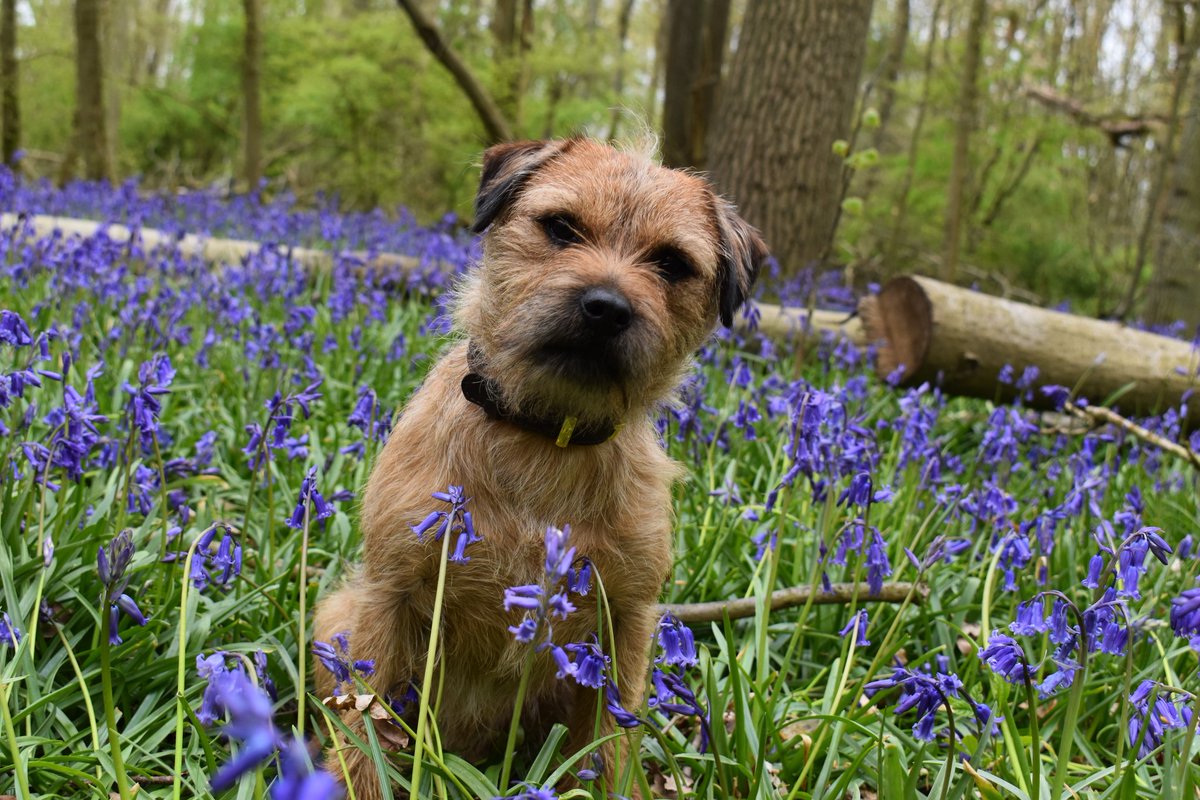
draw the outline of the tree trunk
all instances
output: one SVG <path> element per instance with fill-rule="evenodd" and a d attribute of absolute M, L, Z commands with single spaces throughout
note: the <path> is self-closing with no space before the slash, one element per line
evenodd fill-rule
<path fill-rule="evenodd" d="M 956 132 L 946 210 L 941 278 L 953 282 L 957 278 L 967 184 L 970 170 L 970 141 L 975 122 L 978 99 L 978 78 L 987 14 L 987 0 L 973 0 L 967 31 L 966 51 L 963 66 L 961 91 L 957 109 Z"/>
<path fill-rule="evenodd" d="M 909 195 L 914 181 L 917 158 L 925 119 L 929 108 L 938 25 L 944 0 L 936 0 L 931 15 L 923 66 L 922 93 L 909 142 L 905 174 L 893 210 L 894 222 L 891 233 L 884 248 L 884 270 L 888 273 L 894 271 L 904 244 L 907 231 L 907 216 Z"/>
<path fill-rule="evenodd" d="M 789 0 L 750 0 L 724 91 L 720 93 L 717 121 L 709 151 L 709 167 L 718 187 L 740 206 L 742 215 L 761 230 L 787 277 L 818 261 L 832 241 L 844 164 L 832 151 L 833 142 L 848 135 L 863 61 L 872 0 Z"/>
<path fill-rule="evenodd" d="M 244 111 L 243 120 L 243 133 L 244 151 L 243 176 L 248 191 L 255 191 L 262 177 L 262 128 L 260 102 L 261 31 L 260 27 L 261 15 L 260 0 L 243 0 L 245 28 L 244 32 L 241 82 L 242 86 Z"/>
<path fill-rule="evenodd" d="M 899 77 L 908 43 L 911 15 L 910 0 L 897 0 L 895 13 L 892 22 L 892 32 L 884 62 L 881 66 L 879 114 L 879 123 L 873 138 L 873 146 L 882 153 L 887 148 L 886 133 L 893 111 Z"/>
<path fill-rule="evenodd" d="M 618 20 L 618 53 L 613 85 L 613 105 L 608 133 L 606 138 L 611 141 L 617 138 L 622 110 L 621 106 L 625 87 L 626 57 L 629 29 L 635 0 L 622 0 L 621 9 Z"/>
<path fill-rule="evenodd" d="M 17 33 L 16 0 L 0 0 L 0 103 L 3 107 L 0 111 L 0 155 L 5 165 L 14 166 L 14 155 L 20 145 L 19 73 L 17 55 Z"/>
<path fill-rule="evenodd" d="M 1165 201 L 1161 223 L 1158 231 L 1154 271 L 1146 296 L 1145 315 L 1149 321 L 1166 324 L 1181 320 L 1189 325 L 1189 335 L 1200 322 L 1200 78 L 1194 82 L 1193 94 L 1180 145 L 1176 152 L 1170 191 Z"/>
<path fill-rule="evenodd" d="M 1175 313 L 1175 298 L 1167 297 L 1168 293 L 1180 290 L 1176 283 L 1182 276 L 1174 271 L 1182 267 L 1175 260 L 1177 254 L 1165 248 L 1166 218 L 1169 206 L 1176 215 L 1189 216 L 1183 207 L 1189 205 L 1187 186 L 1189 166 L 1198 156 L 1186 151 L 1186 142 L 1177 152 L 1174 145 L 1179 126 L 1182 97 L 1189 80 L 1194 58 L 1200 43 L 1200 11 L 1196 15 L 1189 34 L 1183 26 L 1183 11 L 1181 7 L 1177 43 L 1177 55 L 1164 145 L 1155 169 L 1148 200 L 1148 209 L 1138 236 L 1135 259 L 1127 295 L 1120 311 L 1121 318 L 1128 318 L 1137 304 L 1138 289 L 1151 244 L 1152 233 L 1157 230 L 1159 234 L 1156 256 L 1169 258 L 1173 263 L 1166 267 L 1167 272 L 1160 276 L 1161 260 L 1155 264 L 1154 284 L 1148 292 L 1146 311 L 1153 321 L 1174 322 L 1163 315 Z M 1179 318 L 1192 321 L 1197 312 L 1192 311 Z M 1174 176 L 1170 175 L 1172 158 L 1178 158 Z M 1175 196 L 1182 188 L 1183 195 L 1179 203 Z M 1194 104 L 1191 112 L 1192 118 L 1198 112 Z M 1186 297 L 1196 297 L 1193 292 Z M 1178 232 L 1173 226 L 1171 233 Z M 1191 119 L 1186 124 L 1191 127 Z"/>
<path fill-rule="evenodd" d="M 76 137 L 84 165 L 85 177 L 92 180 L 108 180 L 112 178 L 112 171 L 106 126 L 105 101 L 103 88 L 102 23 L 105 0 L 75 0 L 74 17 L 76 40 Z"/>
<path fill-rule="evenodd" d="M 1082 317 L 997 298 L 923 277 L 905 276 L 888 282 L 879 294 L 862 299 L 859 308 L 868 342 L 878 342 L 876 370 L 880 376 L 891 376 L 898 368 L 903 385 L 936 382 L 949 393 L 980 397 L 1010 399 L 1020 391 L 1014 386 L 1027 366 L 1038 368 L 1028 403 L 1042 408 L 1051 400 L 1037 388 L 1050 385 L 1063 386 L 1097 403 L 1116 395 L 1115 406 L 1130 413 L 1150 413 L 1178 406 L 1184 394 L 1196 388 L 1197 356 L 1190 343 L 1133 329 L 1117 323 Z M 1200 420 L 1200 394 L 1188 399 L 1188 418 L 1194 423 Z M 1013 379 L 1005 385 L 997 379 L 1005 365 L 1013 369 Z"/>

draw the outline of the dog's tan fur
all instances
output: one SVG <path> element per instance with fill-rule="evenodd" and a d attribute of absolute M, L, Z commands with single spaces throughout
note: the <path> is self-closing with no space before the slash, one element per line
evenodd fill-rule
<path fill-rule="evenodd" d="M 481 226 L 490 224 L 481 265 L 460 289 L 455 314 L 456 327 L 475 345 L 469 368 L 466 341 L 454 346 L 438 361 L 401 416 L 369 478 L 362 505 L 363 564 L 317 608 L 314 637 L 320 641 L 349 630 L 354 658 L 375 660 L 374 687 L 398 692 L 424 669 L 441 545 L 409 529 L 440 505 L 429 494 L 452 484 L 465 487 L 481 542 L 469 547 L 470 562 L 449 564 L 442 625 L 443 688 L 437 722 L 443 748 L 468 757 L 484 757 L 502 747 L 528 646 L 516 643 L 507 628 L 520 617 L 501 608 L 505 587 L 539 582 L 544 564 L 543 534 L 548 525 L 571 524 L 571 543 L 593 563 L 607 594 L 616 635 L 611 652 L 623 701 L 635 709 L 642 700 L 658 595 L 672 563 L 670 486 L 682 473 L 657 443 L 649 412 L 675 388 L 692 354 L 747 293 L 766 250 L 756 235 L 702 179 L 587 140 L 499 145 L 486 153 L 477 211 Z M 580 379 L 576 371 L 542 355 L 548 337 L 575 324 L 582 291 L 599 284 L 628 297 L 634 321 L 620 336 L 618 363 L 609 379 Z M 587 745 L 594 733 L 596 692 L 556 678 L 552 659 L 545 651 L 537 656 L 522 719 L 531 737 L 562 720 L 572 731 L 571 747 Z M 506 408 L 551 418 L 579 417 L 579 426 L 621 424 L 613 440 L 598 445 L 559 447 L 550 439 L 488 416 L 463 396 L 461 380 L 472 369 L 496 382 Z M 590 640 L 596 621 L 596 591 L 578 600 L 579 611 L 553 626 L 556 643 Z M 359 800 L 378 797 L 379 781 L 368 758 L 354 748 L 343 749 Z M 568 212 L 581 226 L 585 241 L 564 248 L 550 240 L 539 219 Z M 655 269 L 654 252 L 667 244 L 686 256 L 695 274 L 671 284 Z M 330 693 L 330 678 L 319 674 L 317 692 Z"/>

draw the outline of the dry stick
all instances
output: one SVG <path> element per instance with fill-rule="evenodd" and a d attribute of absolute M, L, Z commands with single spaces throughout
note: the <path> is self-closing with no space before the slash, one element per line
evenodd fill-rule
<path fill-rule="evenodd" d="M 1094 428 L 1104 424 L 1111 424 L 1129 433 L 1135 437 L 1145 441 L 1188 462 L 1193 468 L 1200 469 L 1200 454 L 1188 447 L 1179 444 L 1151 431 L 1108 408 L 1099 406 L 1078 406 L 1069 402 L 1064 405 L 1064 411 L 1091 423 Z"/>
<path fill-rule="evenodd" d="M 913 584 L 908 582 L 884 583 L 878 594 L 872 595 L 870 586 L 866 583 L 837 583 L 832 585 L 830 590 L 819 589 L 814 593 L 811 586 L 805 585 L 775 590 L 770 597 L 770 607 L 772 611 L 803 605 L 811 600 L 812 605 L 824 605 L 847 604 L 856 599 L 860 602 L 901 603 L 914 589 Z M 756 598 L 741 598 L 736 600 L 678 604 L 662 604 L 658 610 L 662 613 L 670 613 L 684 623 L 717 622 L 725 618 L 738 619 L 754 616 L 756 609 Z M 928 587 L 916 586 L 915 598 L 924 599 L 928 594 Z"/>

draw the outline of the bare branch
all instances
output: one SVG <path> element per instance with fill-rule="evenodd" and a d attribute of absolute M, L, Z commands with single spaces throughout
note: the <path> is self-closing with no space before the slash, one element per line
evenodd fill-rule
<path fill-rule="evenodd" d="M 449 71 L 472 104 L 486 130 L 489 144 L 511 140 L 513 136 L 511 126 L 488 91 L 477 79 L 466 64 L 450 46 L 435 22 L 424 10 L 417 0 L 397 0 L 398 5 L 408 16 L 415 30 L 435 58 Z"/>
<path fill-rule="evenodd" d="M 1081 101 L 1065 96 L 1048 86 L 1025 86 L 1024 95 L 1052 110 L 1065 114 L 1081 125 L 1098 128 L 1108 136 L 1114 147 L 1126 147 L 1130 138 L 1161 132 L 1167 124 L 1167 115 L 1149 112 L 1137 115 L 1125 114 L 1098 114 L 1088 111 Z"/>
<path fill-rule="evenodd" d="M 856 600 L 861 603 L 900 603 L 911 597 L 914 602 L 922 603 L 928 594 L 928 588 L 923 585 L 904 582 L 884 583 L 878 595 L 872 595 L 868 583 L 841 583 L 833 584 L 830 591 L 819 589 L 814 593 L 812 586 L 795 586 L 774 591 L 770 598 L 770 607 L 772 611 L 803 605 L 811 601 L 813 605 L 847 604 Z M 741 598 L 735 600 L 680 604 L 665 604 L 659 607 L 661 612 L 671 614 L 686 623 L 693 623 L 721 621 L 727 616 L 731 619 L 749 618 L 755 614 L 758 602 L 757 598 Z"/>

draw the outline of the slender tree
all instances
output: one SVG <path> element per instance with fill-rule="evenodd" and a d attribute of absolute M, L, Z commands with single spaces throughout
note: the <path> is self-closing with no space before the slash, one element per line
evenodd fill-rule
<path fill-rule="evenodd" d="M 104 0 L 74 0 L 74 23 L 76 39 L 76 100 L 75 123 L 78 152 L 83 158 L 85 177 L 94 180 L 112 179 L 112 167 L 107 139 L 102 48 L 102 23 L 104 11 Z"/>
<path fill-rule="evenodd" d="M 500 142 L 512 139 L 512 127 L 508 118 L 501 110 L 493 97 L 448 42 L 440 27 L 417 0 L 397 0 L 397 4 L 408 17 L 414 28 L 430 52 L 450 73 L 471 103 L 486 131 L 488 144 Z"/>
<path fill-rule="evenodd" d="M 14 156 L 20 145 L 19 69 L 17 57 L 17 33 L 16 0 L 0 0 L 0 103 L 2 107 L 0 122 L 0 154 L 5 164 L 13 165 Z"/>
<path fill-rule="evenodd" d="M 1144 309 L 1146 318 L 1154 322 L 1166 324 L 1181 320 L 1191 325 L 1190 335 L 1200 322 L 1200 79 L 1194 79 L 1189 112 L 1183 122 L 1183 131 L 1179 146 L 1175 151 L 1168 189 L 1162 203 L 1162 212 L 1155 245 L 1154 271 L 1147 289 Z M 1200 21 L 1192 27 L 1200 33 Z"/>
<path fill-rule="evenodd" d="M 952 282 L 957 278 L 967 191 L 970 169 L 970 141 L 974 126 L 979 94 L 978 79 L 982 57 L 983 38 L 987 16 L 987 0 L 972 0 L 966 38 L 966 48 L 963 63 L 961 88 L 956 113 L 956 129 L 950 179 L 948 188 L 942 263 L 942 277 Z"/>
<path fill-rule="evenodd" d="M 891 33 L 886 54 L 880 68 L 879 113 L 879 124 L 874 135 L 874 146 L 882 151 L 887 144 L 886 134 L 890 123 L 895 102 L 897 86 L 908 42 L 911 16 L 910 0 L 896 0 L 896 5 L 891 26 Z"/>
<path fill-rule="evenodd" d="M 670 0 L 668 7 L 668 37 L 663 118 L 663 159 L 668 166 L 704 169 L 707 155 L 707 137 L 721 75 L 721 65 L 726 44 L 730 4 L 729 0 Z"/>
<path fill-rule="evenodd" d="M 760 228 L 786 274 L 793 274 L 824 257 L 832 242 L 844 162 L 831 151 L 836 140 L 848 136 L 864 57 L 872 0 L 749 0 L 737 47 L 718 102 L 717 122 L 709 151 L 709 169 L 720 189 L 738 204 L 747 220 Z"/>
<path fill-rule="evenodd" d="M 613 90 L 613 105 L 607 138 L 611 140 L 617 138 L 622 111 L 620 105 L 624 94 L 626 69 L 625 63 L 630 23 L 633 12 L 635 0 L 622 0 L 620 13 L 618 18 L 617 37 L 618 48 L 616 68 L 614 73 Z"/>
<path fill-rule="evenodd" d="M 261 0 L 243 0 L 244 18 L 244 31 L 241 76 L 243 99 L 243 140 L 244 148 L 243 177 L 249 189 L 253 190 L 258 184 L 262 176 L 262 130 L 260 96 L 261 51 L 262 47 L 260 22 L 261 18 Z"/>

